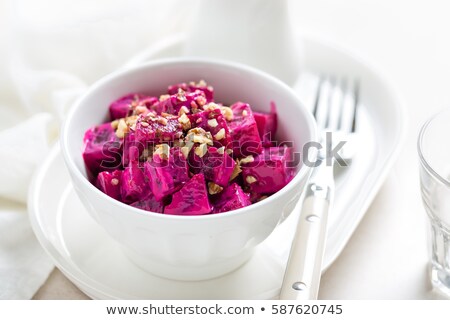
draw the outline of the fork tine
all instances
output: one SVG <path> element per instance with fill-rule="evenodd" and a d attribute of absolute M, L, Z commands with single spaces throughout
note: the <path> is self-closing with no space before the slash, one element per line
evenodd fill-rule
<path fill-rule="evenodd" d="M 360 86 L 359 81 L 355 81 L 354 92 L 354 105 L 353 118 L 351 131 L 352 133 L 356 131 L 356 121 L 358 109 L 359 102 Z"/>
<path fill-rule="evenodd" d="M 342 79 L 333 80 L 332 89 L 330 93 L 330 103 L 328 115 L 328 119 L 326 129 L 330 131 L 337 131 L 339 128 L 339 124 L 341 120 L 342 111 L 343 105 L 343 96 L 344 96 L 342 88 Z"/>
<path fill-rule="evenodd" d="M 333 105 L 335 89 L 336 89 L 336 79 L 332 76 L 330 76 L 328 82 L 329 80 L 329 87 L 328 96 L 326 97 L 327 109 L 326 118 L 324 128 L 329 129 L 331 128 L 332 124 Z"/>
<path fill-rule="evenodd" d="M 328 120 L 328 116 L 330 107 L 330 101 L 331 85 L 330 78 L 324 76 L 319 86 L 318 94 L 317 103 L 314 114 L 319 129 L 321 130 L 325 129 Z"/>
<path fill-rule="evenodd" d="M 356 128 L 357 99 L 358 93 L 357 94 L 358 88 L 358 84 L 355 80 L 351 82 L 348 82 L 344 92 L 344 96 L 341 120 L 339 131 L 346 132 L 346 133 L 355 132 Z"/>
<path fill-rule="evenodd" d="M 317 120 L 318 109 L 320 97 L 323 80 L 323 75 L 320 75 L 317 89 L 316 98 L 314 104 L 313 111 L 313 115 Z"/>
<path fill-rule="evenodd" d="M 341 81 L 341 92 L 342 96 L 341 99 L 342 99 L 340 108 L 341 110 L 339 116 L 337 127 L 337 130 L 342 130 L 343 126 L 343 121 L 345 110 L 345 95 L 347 90 L 348 82 L 346 77 L 343 77 Z"/>
<path fill-rule="evenodd" d="M 338 79 L 330 76 L 321 75 L 318 83 L 313 111 L 319 130 L 338 131 L 349 133 L 356 131 L 356 123 L 359 94 L 359 81 L 353 81 L 349 82 L 347 78 Z"/>

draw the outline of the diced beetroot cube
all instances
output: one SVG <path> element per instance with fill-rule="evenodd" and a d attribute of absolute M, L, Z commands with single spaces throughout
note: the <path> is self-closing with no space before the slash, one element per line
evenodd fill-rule
<path fill-rule="evenodd" d="M 185 83 L 181 83 L 174 85 L 172 85 L 168 87 L 168 94 L 172 95 L 178 93 L 178 89 L 181 88 L 183 91 L 188 92 L 194 92 L 197 90 L 203 91 L 205 95 L 206 101 L 208 103 L 213 101 L 214 99 L 214 90 L 212 86 L 207 85 L 207 83 L 203 81 L 201 81 L 197 83 L 193 82 L 189 82 L 189 84 Z"/>
<path fill-rule="evenodd" d="M 121 201 L 121 191 L 122 171 L 117 170 L 110 172 L 104 171 L 99 173 L 97 177 L 96 184 L 97 188 L 101 190 L 102 192 L 115 199 Z"/>
<path fill-rule="evenodd" d="M 138 102 L 142 95 L 137 93 L 131 93 L 120 98 L 110 104 L 109 108 L 111 120 L 119 119 L 121 118 L 125 118 L 128 114 L 131 109 L 131 105 Z"/>
<path fill-rule="evenodd" d="M 138 142 L 135 138 L 135 132 L 133 131 L 129 131 L 125 136 L 123 144 L 123 152 L 122 163 L 125 168 L 131 162 L 135 162 L 135 163 L 139 161 L 139 158 L 142 153 L 144 149 L 144 144 Z"/>
<path fill-rule="evenodd" d="M 155 111 L 159 114 L 166 113 L 177 115 L 182 107 L 185 107 L 191 114 L 196 109 L 200 108 L 207 103 L 206 97 L 204 92 L 199 90 L 192 92 L 186 92 L 182 90 L 180 92 L 171 95 L 155 104 L 151 109 Z"/>
<path fill-rule="evenodd" d="M 164 204 L 160 201 L 156 200 L 156 199 L 153 194 L 150 193 L 147 197 L 143 199 L 130 204 L 131 206 L 148 211 L 159 213 L 163 213 L 164 211 Z"/>
<path fill-rule="evenodd" d="M 149 181 L 150 188 L 155 197 L 158 201 L 180 189 L 183 183 L 189 180 L 188 167 L 187 162 L 184 156 L 181 152 L 179 148 L 171 148 L 168 159 L 163 158 L 158 154 L 154 154 L 152 159 L 144 163 L 145 173 Z"/>
<path fill-rule="evenodd" d="M 295 168 L 291 167 L 292 157 L 292 148 L 283 146 L 279 147 L 263 148 L 261 155 L 256 156 L 252 162 L 241 163 L 242 174 L 244 180 L 244 184 L 248 187 L 251 192 L 262 194 L 274 193 L 278 191 L 286 185 L 292 178 L 295 172 Z"/>
<path fill-rule="evenodd" d="M 231 136 L 233 148 L 233 157 L 245 157 L 249 155 L 256 155 L 260 153 L 262 149 L 262 145 L 256 122 L 249 104 L 238 102 L 231 106 L 233 113 L 233 118 L 231 122 L 229 122 L 229 127 L 231 132 Z"/>
<path fill-rule="evenodd" d="M 145 198 L 149 194 L 150 190 L 145 176 L 142 169 L 140 168 L 138 163 L 132 162 L 129 166 L 125 168 L 122 174 L 121 192 L 122 196 L 122 201 L 126 203 L 132 203 Z"/>
<path fill-rule="evenodd" d="M 211 181 L 223 187 L 227 186 L 236 164 L 234 160 L 225 152 L 219 153 L 217 147 L 209 147 L 207 153 L 203 157 L 199 157 L 195 152 L 192 152 L 189 160 L 189 164 L 192 172 L 197 173 L 203 173 L 206 180 Z"/>
<path fill-rule="evenodd" d="M 135 133 L 135 139 L 136 143 L 140 143 L 144 149 L 146 147 L 151 143 L 166 143 L 180 138 L 182 134 L 182 130 L 181 126 L 176 117 L 163 117 L 158 115 L 156 116 L 139 116 L 136 122 Z"/>
<path fill-rule="evenodd" d="M 272 146 L 272 141 L 274 141 L 277 127 L 277 117 L 276 108 L 274 103 L 271 103 L 271 113 L 266 113 L 258 112 L 254 111 L 253 113 L 258 129 L 264 147 L 268 147 Z"/>
<path fill-rule="evenodd" d="M 241 187 L 237 183 L 233 183 L 226 188 L 220 193 L 214 196 L 213 207 L 213 213 L 219 213 L 234 210 L 250 205 L 251 203 L 249 195 L 243 191 Z"/>
<path fill-rule="evenodd" d="M 126 95 L 111 103 L 109 108 L 111 120 L 113 120 L 127 117 L 132 108 L 138 105 L 141 105 L 149 107 L 158 102 L 158 98 L 144 95 L 137 93 L 131 93 Z"/>
<path fill-rule="evenodd" d="M 84 144 L 83 157 L 88 173 L 94 177 L 101 171 L 112 171 L 121 167 L 121 152 L 122 142 L 115 134 L 115 132 L 110 123 L 105 123 L 87 130 L 83 138 Z"/>
<path fill-rule="evenodd" d="M 150 108 L 154 105 L 159 102 L 159 99 L 156 97 L 151 96 L 147 96 L 140 99 L 138 105 L 140 105 L 144 106 L 148 108 Z"/>
<path fill-rule="evenodd" d="M 167 92 L 169 95 L 173 95 L 178 93 L 179 89 L 181 89 L 186 92 L 190 92 L 189 87 L 187 83 L 183 82 L 184 83 L 173 84 L 175 85 L 169 85 L 168 88 Z"/>
<path fill-rule="evenodd" d="M 165 207 L 164 212 L 165 214 L 182 215 L 200 215 L 210 213 L 212 209 L 209 202 L 206 186 L 204 174 L 197 174 L 192 177 L 179 191 L 173 194 L 172 203 Z"/>
<path fill-rule="evenodd" d="M 250 196 L 250 199 L 251 203 L 256 203 L 265 199 L 266 198 L 267 198 L 272 194 L 262 194 L 251 192 L 249 196 Z"/>
<path fill-rule="evenodd" d="M 210 109 L 186 116 L 189 118 L 192 127 L 199 127 L 211 133 L 215 142 L 218 142 L 217 146 L 228 146 L 231 141 L 231 136 L 229 127 L 226 120 L 222 114 L 220 108 Z"/>

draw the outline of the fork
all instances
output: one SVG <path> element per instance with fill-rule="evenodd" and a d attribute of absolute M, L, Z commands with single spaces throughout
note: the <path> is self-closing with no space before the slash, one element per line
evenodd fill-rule
<path fill-rule="evenodd" d="M 333 169 L 336 159 L 329 151 L 338 146 L 341 141 L 346 141 L 356 134 L 356 119 L 358 106 L 359 86 L 356 81 L 349 83 L 346 79 L 336 80 L 335 78 L 322 76 L 319 82 L 313 112 L 320 134 L 320 143 L 322 147 L 318 151 L 316 166 L 306 187 L 304 199 L 295 234 L 291 248 L 280 294 L 280 300 L 306 300 L 317 299 L 320 281 L 326 238 L 328 214 L 332 207 L 334 195 L 334 178 Z M 339 165 L 347 165 L 339 160 Z"/>

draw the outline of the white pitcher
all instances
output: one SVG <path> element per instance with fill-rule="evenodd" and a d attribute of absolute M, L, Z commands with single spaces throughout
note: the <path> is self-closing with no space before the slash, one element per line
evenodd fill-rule
<path fill-rule="evenodd" d="M 291 29 L 291 25 L 288 13 L 288 0 L 201 0 L 193 21 L 192 27 L 188 33 L 188 39 L 185 50 L 185 55 L 226 59 L 243 63 L 259 68 L 279 78 L 288 84 L 293 84 L 298 75 L 301 62 L 301 51 Z"/>

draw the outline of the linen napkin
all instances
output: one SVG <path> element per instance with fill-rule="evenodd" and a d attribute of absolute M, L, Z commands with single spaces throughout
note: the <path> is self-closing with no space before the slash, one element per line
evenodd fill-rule
<path fill-rule="evenodd" d="M 176 0 L 162 1 L 129 0 L 125 1 L 106 1 L 30 0 L 0 1 L 0 181 L 0 299 L 30 299 L 44 282 L 54 266 L 38 243 L 30 227 L 26 207 L 28 189 L 33 175 L 57 139 L 60 123 L 72 103 L 96 79 L 125 65 L 128 60 L 152 44 L 170 34 L 185 29 L 193 4 Z"/>

